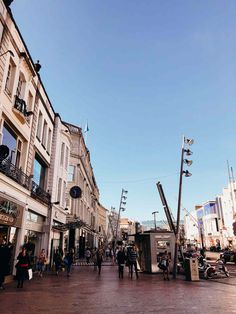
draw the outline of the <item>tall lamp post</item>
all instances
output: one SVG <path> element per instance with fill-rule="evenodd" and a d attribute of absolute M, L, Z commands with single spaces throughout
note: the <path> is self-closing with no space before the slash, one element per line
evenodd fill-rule
<path fill-rule="evenodd" d="M 176 278 L 177 264 L 178 247 L 179 239 L 179 234 L 180 214 L 181 205 L 182 187 L 182 181 L 183 175 L 186 177 L 190 177 L 191 173 L 187 170 L 183 170 L 183 167 L 184 163 L 188 166 L 192 166 L 192 161 L 187 159 L 184 159 L 185 153 L 188 157 L 189 156 L 193 154 L 187 146 L 192 145 L 194 141 L 192 140 L 194 139 L 189 139 L 184 136 L 183 137 L 182 141 L 181 158 L 180 172 L 179 185 L 178 203 L 177 212 L 176 235 L 175 244 L 174 260 L 173 267 L 173 276 L 174 280 Z"/>
<path fill-rule="evenodd" d="M 155 211 L 151 213 L 153 214 L 151 215 L 154 215 L 154 222 L 155 232 L 157 230 L 156 219 L 156 214 L 160 212 L 156 211 Z"/>
<path fill-rule="evenodd" d="M 115 239 L 117 242 L 118 232 L 120 217 L 120 215 L 121 211 L 125 211 L 125 208 L 122 206 L 126 205 L 125 199 L 126 201 L 127 197 L 124 195 L 128 193 L 128 191 L 127 191 L 122 188 L 121 196 L 120 201 L 118 216 L 117 220 L 116 231 Z"/>

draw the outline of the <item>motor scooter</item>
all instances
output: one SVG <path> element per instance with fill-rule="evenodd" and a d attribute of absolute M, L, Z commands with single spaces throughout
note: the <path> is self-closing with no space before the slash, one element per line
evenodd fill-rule
<path fill-rule="evenodd" d="M 222 274 L 226 276 L 227 277 L 229 277 L 229 272 L 222 259 L 218 259 L 216 262 L 216 266 L 211 266 L 213 265 L 208 264 L 208 267 L 205 269 L 204 274 L 204 278 L 207 279 L 211 279 L 218 276 Z"/>

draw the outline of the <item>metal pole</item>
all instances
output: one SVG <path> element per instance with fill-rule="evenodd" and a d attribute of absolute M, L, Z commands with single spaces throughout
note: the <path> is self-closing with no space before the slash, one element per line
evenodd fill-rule
<path fill-rule="evenodd" d="M 118 231 L 120 216 L 120 214 L 122 202 L 123 194 L 124 190 L 122 188 L 120 203 L 119 209 L 117 222 L 116 229 L 116 234 L 115 239 L 117 242 Z"/>
<path fill-rule="evenodd" d="M 182 185 L 183 167 L 184 147 L 184 144 L 185 138 L 183 135 L 182 147 L 181 154 L 181 164 L 180 169 L 179 188 L 178 202 L 177 213 L 177 219 L 176 230 L 175 249 L 174 255 L 173 272 L 173 276 L 174 280 L 176 278 L 177 264 L 178 244 L 179 238 L 179 231 L 180 215 L 181 199 L 182 189 Z"/>
<path fill-rule="evenodd" d="M 158 211 L 155 211 L 151 213 L 154 215 L 154 222 L 155 232 L 157 230 L 156 221 L 156 213 L 158 213 Z"/>

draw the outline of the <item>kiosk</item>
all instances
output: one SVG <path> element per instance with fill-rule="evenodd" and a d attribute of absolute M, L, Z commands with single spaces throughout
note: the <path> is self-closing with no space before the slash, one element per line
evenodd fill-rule
<path fill-rule="evenodd" d="M 174 254 L 175 244 L 175 236 L 173 232 L 165 230 L 158 230 L 154 231 L 148 231 L 143 233 L 139 233 L 135 235 L 135 242 L 137 246 L 139 257 L 139 261 L 140 269 L 145 272 L 154 273 L 163 272 L 157 266 L 159 262 L 162 255 L 167 251 L 169 255 L 171 260 L 170 267 L 170 272 L 172 271 L 173 267 Z"/>

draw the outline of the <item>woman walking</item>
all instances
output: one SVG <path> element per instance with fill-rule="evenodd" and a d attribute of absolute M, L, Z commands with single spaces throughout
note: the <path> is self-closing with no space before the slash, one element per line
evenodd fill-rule
<path fill-rule="evenodd" d="M 38 274 L 41 278 L 43 274 L 43 273 L 45 269 L 45 266 L 47 261 L 46 254 L 44 249 L 42 249 L 39 255 L 38 260 Z"/>
<path fill-rule="evenodd" d="M 30 260 L 25 247 L 23 247 L 17 258 L 18 261 L 16 265 L 17 270 L 16 275 L 18 281 L 17 286 L 17 288 L 23 288 L 23 286 L 24 280 L 28 278 L 28 270 L 30 267 Z"/>

